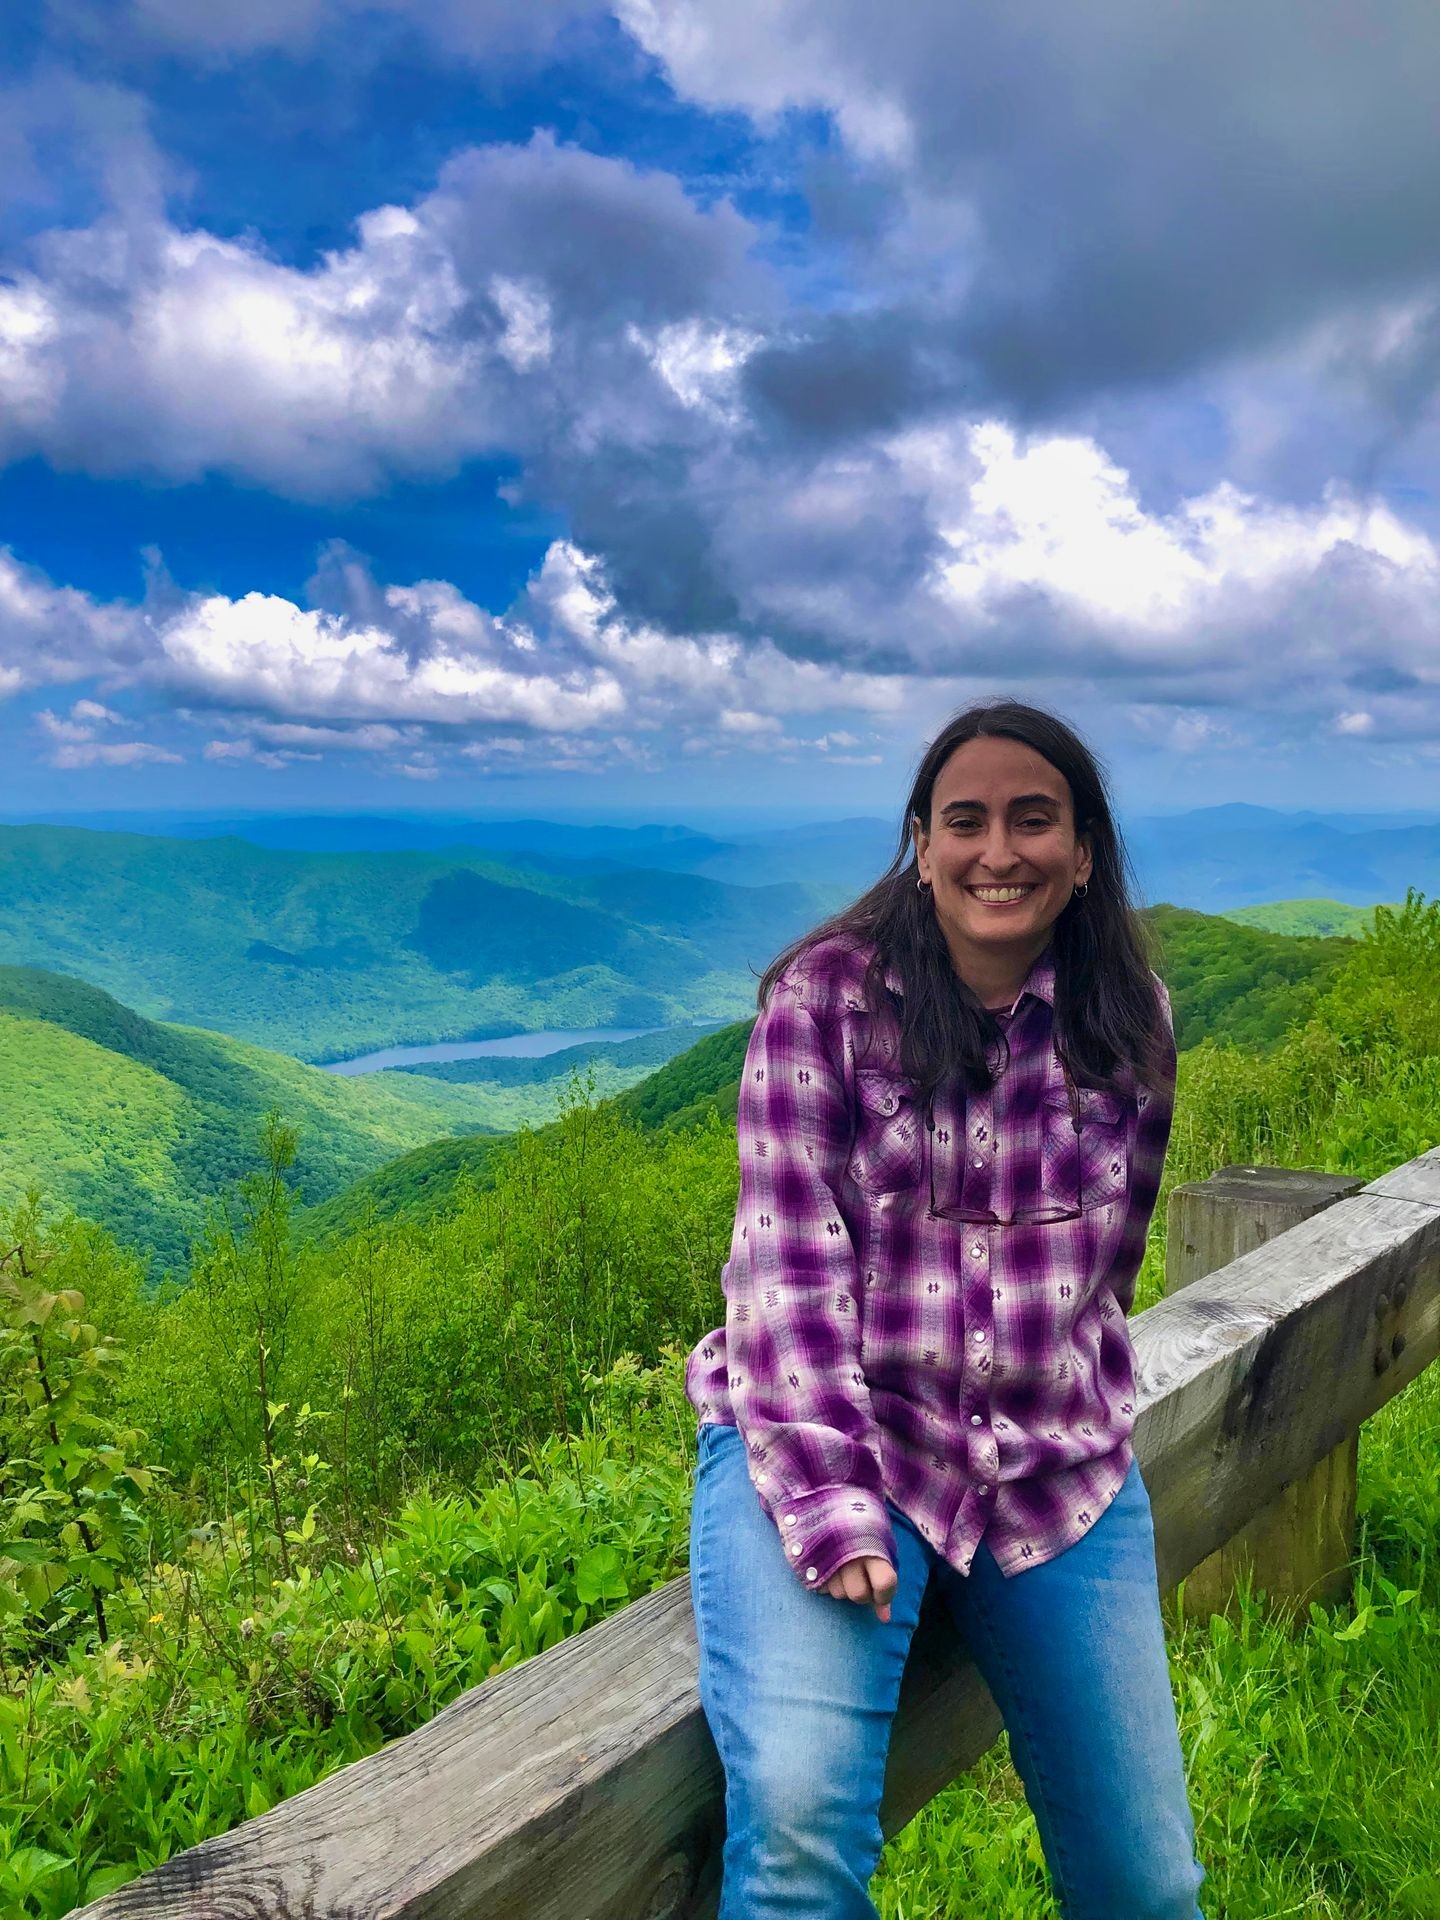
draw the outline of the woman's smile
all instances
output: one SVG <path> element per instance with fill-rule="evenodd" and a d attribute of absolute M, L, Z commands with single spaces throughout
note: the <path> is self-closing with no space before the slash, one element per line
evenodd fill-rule
<path fill-rule="evenodd" d="M 1016 903 L 1034 893 L 1037 882 L 1002 885 L 986 884 L 971 884 L 966 889 L 972 896 L 986 904 L 999 906 Z"/>

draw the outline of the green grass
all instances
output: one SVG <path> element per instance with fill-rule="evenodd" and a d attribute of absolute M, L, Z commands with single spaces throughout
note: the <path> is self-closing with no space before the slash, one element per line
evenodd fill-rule
<path fill-rule="evenodd" d="M 493 1477 L 460 1492 L 418 1487 L 352 1559 L 333 1497 L 290 1579 L 275 1578 L 261 1511 L 191 1540 L 110 1601 L 118 1636 L 112 1650 L 80 1646 L 0 1701 L 0 1897 L 18 1920 L 56 1920 L 79 1900 L 273 1805 L 424 1721 L 467 1688 L 683 1571 L 692 1430 L 674 1355 L 649 1376 L 624 1368 L 594 1385 L 584 1434 L 538 1448 L 522 1475 Z M 1440 1723 L 1440 1463 L 1440 1373 L 1434 1368 L 1362 1429 L 1356 1604 L 1318 1610 L 1293 1634 L 1270 1624 L 1249 1604 L 1238 1622 L 1186 1620 L 1169 1638 L 1208 1920 L 1437 1920 L 1435 1730 Z M 883 1920 L 1053 1920 L 1035 1829 L 1003 1741 L 887 1845 L 873 1892 Z M 22 1867 L 34 1876 L 30 1893 L 16 1902 L 15 1879 Z"/>

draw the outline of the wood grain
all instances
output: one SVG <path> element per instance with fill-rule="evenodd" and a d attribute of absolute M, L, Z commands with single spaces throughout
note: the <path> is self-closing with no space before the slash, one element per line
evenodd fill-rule
<path fill-rule="evenodd" d="M 1335 1203 L 1360 1191 L 1363 1183 L 1358 1179 L 1305 1170 L 1230 1166 L 1204 1180 L 1186 1183 L 1173 1189 L 1168 1205 L 1165 1288 L 1167 1295 L 1206 1276 Z"/>
<path fill-rule="evenodd" d="M 696 1653 L 686 1585 L 678 1580 L 590 1630 L 463 1696 L 422 1729 L 82 1910 L 89 1920 L 514 1920 L 699 1920 L 713 1913 L 722 1815 L 720 1771 L 696 1701 Z M 1413 1163 L 1138 1316 L 1132 1326 L 1141 1386 L 1135 1443 L 1155 1509 L 1159 1583 L 1167 1589 L 1428 1365 L 1440 1344 L 1440 1153 Z M 895 1731 L 884 1818 L 892 1832 L 993 1740 L 999 1720 L 974 1671 L 932 1624 L 917 1641 Z"/>
<path fill-rule="evenodd" d="M 1264 1593 L 1270 1615 L 1301 1620 L 1311 1600 L 1338 1605 L 1351 1592 L 1358 1470 L 1358 1430 L 1256 1512 L 1243 1527 L 1185 1577 L 1185 1612 L 1204 1618 L 1216 1612 L 1237 1613 L 1240 1587 L 1247 1582 Z M 1362 1189 L 1362 1181 L 1315 1171 L 1226 1166 L 1207 1180 L 1178 1186 L 1170 1196 L 1166 1258 L 1166 1293 L 1199 1280 Z"/>

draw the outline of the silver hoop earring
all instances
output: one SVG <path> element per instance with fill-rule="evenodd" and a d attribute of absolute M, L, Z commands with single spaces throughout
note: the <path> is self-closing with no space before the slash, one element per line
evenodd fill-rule
<path fill-rule="evenodd" d="M 1073 897 L 1077 899 L 1083 900 L 1088 897 L 1089 887 L 1089 883 L 1087 882 L 1073 888 Z"/>
<path fill-rule="evenodd" d="M 930 892 L 930 885 L 917 875 L 916 885 L 918 890 L 923 894 Z"/>

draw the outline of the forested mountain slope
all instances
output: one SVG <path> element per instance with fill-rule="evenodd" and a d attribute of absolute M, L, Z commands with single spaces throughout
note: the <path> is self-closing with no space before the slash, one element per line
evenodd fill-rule
<path fill-rule="evenodd" d="M 276 1108 L 299 1130 L 298 1181 L 306 1198 L 324 1199 L 378 1164 L 434 1136 L 474 1129 L 480 1104 L 469 1090 L 404 1075 L 345 1080 L 223 1035 L 149 1021 L 85 981 L 37 970 L 0 966 L 0 1205 L 15 1202 L 33 1182 L 51 1201 L 103 1221 L 123 1243 L 154 1252 L 156 1269 L 182 1265 L 209 1199 L 222 1195 L 253 1162 L 261 1116 Z"/>
<path fill-rule="evenodd" d="M 1359 938 L 1374 920 L 1374 907 L 1353 906 L 1331 899 L 1296 899 L 1234 909 L 1223 916 L 1237 924 L 1294 937 L 1324 937 Z"/>
<path fill-rule="evenodd" d="M 299 1186 L 326 1229 L 373 1204 L 383 1214 L 443 1206 L 462 1172 L 484 1180 L 490 1147 L 474 1135 L 551 1118 L 566 1095 L 568 1064 L 545 1076 L 545 1062 L 467 1062 L 464 1080 L 400 1071 L 342 1079 L 221 1034 L 153 1021 L 82 979 L 35 969 L 0 966 L 0 1200 L 17 1197 L 33 1179 L 55 1200 L 104 1221 L 124 1243 L 152 1251 L 160 1268 L 179 1265 L 209 1201 L 223 1194 L 251 1159 L 261 1116 L 274 1107 L 300 1131 Z M 1289 938 L 1170 907 L 1148 915 L 1170 983 L 1182 1049 L 1209 1035 L 1257 1048 L 1270 1045 L 1305 1012 L 1351 942 Z M 712 1032 L 617 1097 L 619 1112 L 646 1129 L 691 1125 L 712 1112 L 732 1121 L 748 1020 Z M 623 1060 L 601 1060 L 593 1069 L 596 1092 L 615 1091 L 676 1044 L 673 1032 L 634 1042 Z M 658 875 L 618 875 L 627 907 L 654 913 L 648 893 Z M 573 914 L 587 910 L 570 900 L 552 903 Z M 746 974 L 744 1000 L 752 1004 L 753 979 Z M 715 901 L 698 900 L 697 913 L 711 913 Z M 484 878 L 452 868 L 450 878 Z M 469 1077 L 490 1066 L 496 1077 Z"/>
<path fill-rule="evenodd" d="M 1280 1041 L 1288 1027 L 1304 1016 L 1354 946 L 1348 938 L 1301 938 L 1236 924 L 1229 919 L 1162 904 L 1141 915 L 1157 944 L 1158 968 L 1170 991 L 1179 1048 L 1186 1049 L 1209 1037 L 1252 1048 L 1264 1048 Z"/>
<path fill-rule="evenodd" d="M 621 868 L 556 872 L 467 852 L 310 853 L 265 849 L 237 839 L 179 840 L 51 827 L 0 827 L 0 963 L 42 967 L 91 980 L 149 1017 L 210 1027 L 314 1060 L 333 1059 L 383 1046 L 551 1027 L 659 1026 L 737 1016 L 752 997 L 752 967 L 817 916 L 817 897 L 806 885 L 736 886 L 689 874 Z"/>
<path fill-rule="evenodd" d="M 497 1155 L 509 1143 L 505 1137 L 440 1139 L 417 1148 L 363 1177 L 352 1187 L 307 1212 L 307 1231 L 322 1234 L 352 1230 L 372 1209 L 379 1218 L 425 1218 L 443 1210 L 453 1202 L 458 1181 L 465 1178 L 482 1188 L 493 1181 Z M 715 1031 L 609 1102 L 627 1120 L 647 1132 L 697 1125 L 712 1113 L 734 1124 L 740 1073 L 752 1024 L 748 1018 Z"/>
<path fill-rule="evenodd" d="M 1208 1037 L 1256 1048 L 1272 1045 L 1308 1014 L 1317 996 L 1355 945 L 1349 940 L 1294 940 L 1166 905 L 1143 916 L 1157 944 L 1160 970 L 1170 986 L 1179 1047 L 1186 1050 Z M 441 1140 L 425 1145 L 369 1175 L 309 1216 L 315 1230 L 328 1232 L 349 1227 L 372 1206 L 382 1218 L 411 1211 L 423 1217 L 447 1206 L 462 1175 L 484 1185 L 492 1178 L 493 1153 L 501 1143 L 476 1140 Z M 745 1046 L 752 1023 L 748 1018 L 710 1034 L 615 1099 L 617 1110 L 646 1130 L 694 1125 L 712 1114 L 733 1123 Z"/>

